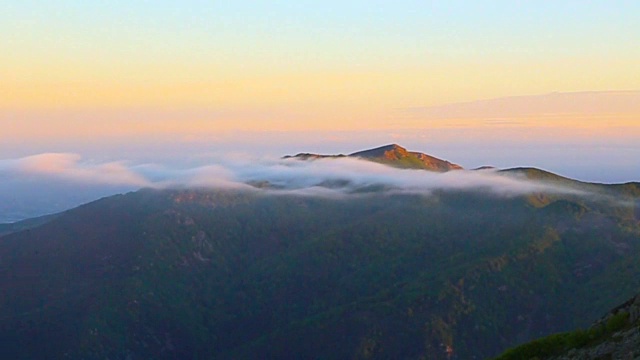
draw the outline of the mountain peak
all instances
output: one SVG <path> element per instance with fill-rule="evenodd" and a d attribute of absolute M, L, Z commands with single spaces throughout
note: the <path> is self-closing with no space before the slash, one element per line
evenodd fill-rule
<path fill-rule="evenodd" d="M 381 149 L 399 151 L 407 151 L 407 149 L 397 144 L 393 143 L 393 144 L 386 145 L 376 148 L 377 149 Z"/>
<path fill-rule="evenodd" d="M 409 151 L 405 148 L 399 145 L 394 143 L 366 150 L 360 151 L 347 155 L 324 155 L 309 153 L 300 153 L 294 156 L 283 156 L 284 159 L 312 160 L 330 158 L 354 157 L 395 167 L 399 168 L 416 169 L 420 169 L 441 172 L 462 169 L 459 165 L 422 153 Z"/>
<path fill-rule="evenodd" d="M 383 158 L 391 160 L 397 160 L 407 156 L 409 152 L 404 148 L 397 144 L 391 144 L 367 150 L 356 152 L 349 155 L 350 156 L 365 158 Z"/>
<path fill-rule="evenodd" d="M 367 150 L 356 152 L 349 155 L 351 157 L 356 157 L 396 167 L 400 168 L 421 169 L 440 172 L 446 172 L 452 170 L 463 169 L 459 165 L 419 152 L 409 151 L 405 148 L 395 143 Z"/>

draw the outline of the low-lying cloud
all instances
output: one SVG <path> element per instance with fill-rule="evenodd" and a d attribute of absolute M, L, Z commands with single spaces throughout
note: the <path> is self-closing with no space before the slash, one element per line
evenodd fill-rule
<path fill-rule="evenodd" d="M 129 168 L 122 162 L 109 162 L 98 164 L 94 164 L 83 162 L 81 156 L 77 154 L 63 153 L 46 153 L 13 160 L 8 160 L 0 161 L 0 174 L 14 178 L 26 175 L 33 176 L 38 176 L 83 183 L 110 185 L 123 185 L 144 187 L 152 185 L 145 177 Z"/>
<path fill-rule="evenodd" d="M 84 159 L 79 154 L 61 153 L 47 153 L 18 159 L 0 160 L 0 205 L 0 222 L 13 221 L 20 219 L 63 210 L 105 196 L 146 187 L 157 188 L 184 188 L 249 189 L 271 194 L 289 194 L 309 196 L 322 196 L 343 197 L 371 192 L 383 192 L 428 195 L 437 190 L 480 191 L 498 196 L 514 196 L 532 193 L 580 193 L 582 190 L 502 174 L 494 170 L 471 171 L 464 170 L 438 173 L 421 170 L 399 169 L 355 158 L 321 159 L 306 161 L 295 159 L 265 158 L 258 159 L 240 155 L 220 155 L 199 166 L 180 167 L 161 164 L 137 164 L 127 161 L 98 162 Z"/>
<path fill-rule="evenodd" d="M 0 161 L 0 175 L 4 178 L 38 177 L 44 179 L 98 185 L 126 186 L 133 188 L 149 187 L 158 188 L 181 187 L 242 188 L 255 187 L 256 183 L 272 191 L 293 191 L 303 194 L 305 189 L 323 187 L 347 194 L 365 188 L 373 186 L 391 191 L 423 193 L 441 189 L 470 190 L 484 190 L 500 195 L 516 195 L 544 191 L 560 192 L 575 191 L 525 179 L 501 175 L 492 170 L 474 171 L 453 171 L 445 173 L 438 173 L 421 170 L 399 169 L 355 158 L 321 159 L 306 161 L 294 159 L 253 159 L 242 156 L 219 156 L 215 163 L 188 168 L 174 168 L 159 164 L 134 164 L 124 161 L 98 163 L 84 160 L 79 154 L 57 153 L 48 153 L 12 160 Z"/>

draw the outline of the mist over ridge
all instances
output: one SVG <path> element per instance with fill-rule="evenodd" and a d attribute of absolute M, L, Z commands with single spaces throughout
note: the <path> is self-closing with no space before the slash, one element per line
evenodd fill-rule
<path fill-rule="evenodd" d="M 578 326 L 633 293 L 638 283 L 637 242 L 639 211 L 640 184 L 606 185 L 582 183 L 534 168 L 455 170 L 442 173 L 398 168 L 350 157 L 299 159 L 228 157 L 206 166 L 175 168 L 150 164 L 111 166 L 87 163 L 71 155 L 51 155 L 59 166 L 35 166 L 44 162 L 27 158 L 27 166 L 4 166 L 24 175 L 39 172 L 77 186 L 99 178 L 104 187 L 110 170 L 116 169 L 112 186 L 122 186 L 122 179 L 130 179 L 132 188 L 143 177 L 150 185 L 145 189 L 99 199 L 54 216 L 1 226 L 2 245 L 0 253 L 7 270 L 0 275 L 8 305 L 2 308 L 3 335 L 16 338 L 6 350 L 18 354 L 41 354 L 51 350 L 83 358 L 90 354 L 153 354 L 143 358 L 190 358 L 193 353 L 208 354 L 202 358 L 284 358 L 293 353 L 303 358 L 348 358 L 354 353 L 365 355 L 375 351 L 373 358 L 458 359 L 485 358 L 521 341 Z M 616 282 L 616 294 L 597 290 Z M 21 346 L 35 337 L 42 346 Z M 15 328 L 27 328 L 29 336 L 14 333 Z M 628 204 L 614 203 L 612 199 L 635 201 Z M 64 313 L 64 321 L 52 321 Z M 606 198 L 608 190 L 617 198 Z M 71 168 L 64 176 L 58 171 Z"/>
<path fill-rule="evenodd" d="M 293 194 L 303 196 L 354 196 L 373 191 L 380 192 L 426 195 L 439 190 L 478 191 L 499 196 L 515 196 L 541 192 L 575 194 L 585 193 L 585 189 L 581 189 L 565 184 L 530 179 L 517 172 L 509 174 L 490 168 L 478 170 L 465 170 L 454 164 L 417 152 L 410 152 L 396 144 L 384 147 L 356 152 L 348 156 L 305 154 L 281 157 L 258 157 L 236 153 L 219 153 L 200 164 L 187 164 L 139 163 L 129 160 L 98 162 L 74 153 L 46 153 L 14 159 L 0 160 L 0 177 L 4 180 L 0 186 L 1 202 L 5 204 L 0 210 L 0 222 L 14 221 L 59 211 L 108 195 L 144 188 L 188 188 L 241 189 L 269 194 Z M 424 161 L 430 166 L 433 161 L 453 167 L 428 171 L 416 166 L 415 161 Z M 400 150 L 400 155 L 387 153 Z M 366 158 L 372 154 L 382 158 Z M 414 162 L 401 162 L 408 159 Z"/>

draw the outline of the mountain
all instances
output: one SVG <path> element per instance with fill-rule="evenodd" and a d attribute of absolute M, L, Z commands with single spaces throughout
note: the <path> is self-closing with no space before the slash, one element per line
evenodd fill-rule
<path fill-rule="evenodd" d="M 310 153 L 299 153 L 293 156 L 287 155 L 283 157 L 284 159 L 295 158 L 293 159 L 304 160 L 313 160 L 327 158 L 342 158 L 347 157 L 347 156 L 343 154 L 335 155 L 325 155 Z"/>
<path fill-rule="evenodd" d="M 325 155 L 306 153 L 301 153 L 294 156 L 285 156 L 285 158 L 294 158 L 302 160 L 311 160 L 323 158 L 330 158 L 353 157 L 375 162 L 400 168 L 417 169 L 421 169 L 440 172 L 463 169 L 459 165 L 419 152 L 412 152 L 396 144 L 392 144 L 372 149 L 356 152 L 349 155 Z"/>
<path fill-rule="evenodd" d="M 187 188 L 149 189 L 104 198 L 39 221 L 29 222 L 0 237 L 0 343 L 6 358 L 158 359 L 193 358 L 238 359 L 351 359 L 482 359 L 498 355 L 502 350 L 546 335 L 589 326 L 589 322 L 640 291 L 640 183 L 614 185 L 579 183 L 567 178 L 573 191 L 558 191 L 552 186 L 539 186 L 536 193 L 510 196 L 478 189 L 432 191 L 422 194 L 396 192 L 373 186 L 366 192 L 335 196 L 307 195 L 260 186 L 240 189 Z M 496 174 L 548 185 L 555 177 L 536 170 L 508 171 Z"/>
<path fill-rule="evenodd" d="M 518 360 L 527 359 L 568 360 L 591 359 L 610 359 L 614 360 L 635 359 L 640 358 L 640 294 L 613 309 L 587 329 L 552 335 L 508 350 L 495 360 Z"/>
<path fill-rule="evenodd" d="M 47 215 L 28 219 L 20 221 L 13 223 L 0 223 L 0 236 L 29 229 L 37 227 L 50 221 L 55 218 L 56 214 L 51 215 Z"/>
<path fill-rule="evenodd" d="M 418 152 L 411 152 L 396 144 L 393 144 L 373 149 L 357 152 L 350 155 L 351 156 L 390 165 L 401 168 L 425 169 L 434 171 L 443 172 L 462 169 L 459 165 Z"/>

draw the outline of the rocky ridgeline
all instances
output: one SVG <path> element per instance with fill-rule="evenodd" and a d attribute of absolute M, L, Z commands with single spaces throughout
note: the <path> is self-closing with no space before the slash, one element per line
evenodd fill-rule
<path fill-rule="evenodd" d="M 612 310 L 605 316 L 591 325 L 589 329 L 551 335 L 519 346 L 508 350 L 494 360 L 640 360 L 640 293 L 633 298 Z"/>
<path fill-rule="evenodd" d="M 356 158 L 371 161 L 399 168 L 420 169 L 438 172 L 444 172 L 463 169 L 461 166 L 423 153 L 410 151 L 396 144 L 391 144 L 375 148 L 361 151 L 346 155 L 342 154 L 336 155 L 326 155 L 310 153 L 299 153 L 294 156 L 286 155 L 283 159 L 311 160 L 324 159 L 347 158 L 345 157 Z"/>
<path fill-rule="evenodd" d="M 589 359 L 632 360 L 636 360 L 640 359 L 640 294 L 625 303 L 610 312 L 604 317 L 593 324 L 591 328 L 600 327 L 605 327 L 612 322 L 616 316 L 624 316 L 627 320 L 627 324 L 620 330 L 615 332 L 609 336 L 603 341 L 583 348 L 571 349 L 564 355 L 550 358 L 554 360 L 585 360 Z"/>

